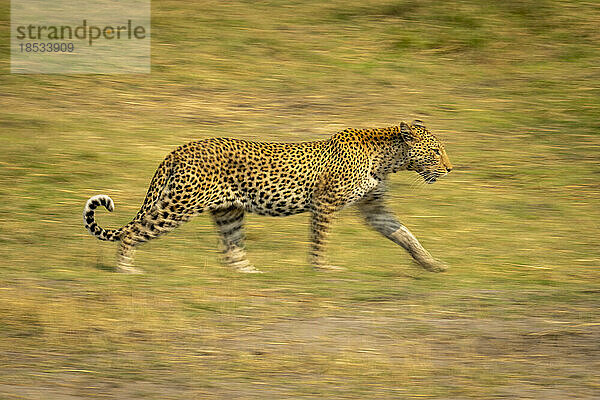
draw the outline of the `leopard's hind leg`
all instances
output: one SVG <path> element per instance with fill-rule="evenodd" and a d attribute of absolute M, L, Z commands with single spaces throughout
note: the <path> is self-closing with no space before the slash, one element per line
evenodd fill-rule
<path fill-rule="evenodd" d="M 231 207 L 212 210 L 212 216 L 221 237 L 221 241 L 224 248 L 223 253 L 223 259 L 224 263 L 240 272 L 247 273 L 261 273 L 246 259 L 246 252 L 244 248 L 244 238 L 243 227 L 244 209 L 239 207 L 231 206 Z"/>
<path fill-rule="evenodd" d="M 172 185 L 163 192 L 161 196 L 147 211 L 140 214 L 131 222 L 122 228 L 120 235 L 120 245 L 117 252 L 117 269 L 119 272 L 132 273 L 141 273 L 142 271 L 133 266 L 133 259 L 136 247 L 140 244 L 148 241 L 173 230 L 196 215 L 202 212 L 202 208 L 197 206 L 192 208 L 189 203 L 182 202 L 181 196 L 174 195 L 175 191 Z"/>

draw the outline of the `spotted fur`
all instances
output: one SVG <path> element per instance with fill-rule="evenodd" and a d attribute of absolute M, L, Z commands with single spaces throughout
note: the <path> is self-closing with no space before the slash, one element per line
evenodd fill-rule
<path fill-rule="evenodd" d="M 446 266 L 433 258 L 383 204 L 387 175 L 402 170 L 417 171 L 428 184 L 451 171 L 452 167 L 442 144 L 425 127 L 420 120 L 410 124 L 402 123 L 398 126 L 378 129 L 347 129 L 326 140 L 295 143 L 267 143 L 224 138 L 207 139 L 188 143 L 172 151 L 159 166 L 152 180 L 142 207 L 131 222 L 116 230 L 101 228 L 95 221 L 95 210 L 100 204 L 112 212 L 114 204 L 110 197 L 103 195 L 94 196 L 87 201 L 83 214 L 85 226 L 91 234 L 101 240 L 120 241 L 117 264 L 121 272 L 140 272 L 131 265 L 136 246 L 170 231 L 200 213 L 210 212 L 222 239 L 225 263 L 242 272 L 260 272 L 247 260 L 244 248 L 243 221 L 245 212 L 274 216 L 284 216 L 306 212 L 311 212 L 311 236 L 310 259 L 314 267 L 324 269 L 336 268 L 324 264 L 323 252 L 333 213 L 355 202 L 369 225 L 391 240 L 404 247 L 419 264 L 432 271 L 442 271 Z"/>

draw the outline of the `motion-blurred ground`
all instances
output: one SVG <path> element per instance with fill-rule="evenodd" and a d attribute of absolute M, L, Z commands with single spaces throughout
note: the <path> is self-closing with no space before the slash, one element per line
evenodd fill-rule
<path fill-rule="evenodd" d="M 591 399 L 600 397 L 599 225 L 600 5 L 592 1 L 317 1 L 153 1 L 152 75 L 10 76 L 8 48 L 2 47 L 0 187 L 0 399 L 142 398 L 147 399 L 241 399 L 290 398 Z M 390 205 L 432 253 L 453 266 L 447 274 L 429 274 L 418 269 L 403 251 L 365 227 L 352 209 L 344 211 L 336 223 L 329 252 L 332 263 L 349 267 L 345 273 L 315 274 L 306 263 L 307 216 L 278 219 L 250 216 L 247 226 L 249 255 L 265 275 L 239 276 L 218 265 L 215 235 L 208 217 L 199 217 L 169 236 L 146 245 L 138 252 L 137 265 L 148 272 L 140 277 L 112 273 L 115 245 L 95 240 L 84 231 L 80 214 L 85 200 L 93 194 L 108 193 L 116 201 L 116 212 L 96 215 L 102 226 L 118 227 L 136 213 L 156 166 L 168 151 L 189 140 L 215 136 L 288 141 L 320 139 L 346 127 L 380 127 L 419 117 L 444 141 L 456 170 L 434 185 L 422 187 L 408 171 L 392 177 Z M 2 1 L 2 39 L 8 43 L 8 1 Z"/>

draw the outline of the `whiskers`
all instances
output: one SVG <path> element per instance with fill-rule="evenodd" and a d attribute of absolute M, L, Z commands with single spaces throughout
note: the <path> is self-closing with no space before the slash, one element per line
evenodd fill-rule
<path fill-rule="evenodd" d="M 420 174 L 415 174 L 410 176 L 409 187 L 412 190 L 420 189 L 428 185 L 427 184 L 426 182 Z"/>
<path fill-rule="evenodd" d="M 434 171 L 434 172 L 429 171 L 426 171 L 419 173 L 427 184 L 431 184 L 435 182 L 439 176 L 439 174 L 438 173 Z"/>
<path fill-rule="evenodd" d="M 447 171 L 435 170 L 433 171 L 422 171 L 415 174 L 410 175 L 408 185 L 410 189 L 418 189 L 429 186 L 435 182 L 439 179 L 447 175 L 448 173 Z"/>

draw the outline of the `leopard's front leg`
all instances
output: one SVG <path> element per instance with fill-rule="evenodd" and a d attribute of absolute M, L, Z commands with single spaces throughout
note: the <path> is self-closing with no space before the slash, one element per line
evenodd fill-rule
<path fill-rule="evenodd" d="M 432 272 L 444 272 L 448 267 L 445 263 L 435 259 L 420 243 L 417 239 L 405 226 L 401 224 L 391 212 L 386 208 L 381 197 L 367 197 L 358 204 L 359 209 L 367 222 L 370 226 L 389 239 L 407 250 L 414 260 L 425 269 Z"/>
<path fill-rule="evenodd" d="M 321 204 L 313 209 L 311 214 L 310 235 L 311 241 L 309 258 L 310 256 L 310 262 L 314 269 L 331 271 L 336 270 L 344 270 L 344 267 L 335 266 L 326 264 L 324 254 L 330 227 L 333 217 L 334 208 L 332 207 Z"/>

